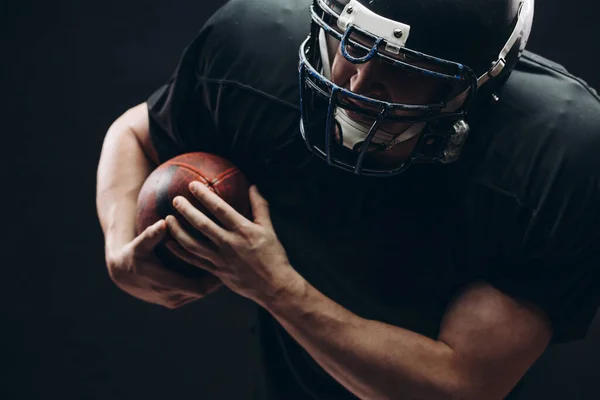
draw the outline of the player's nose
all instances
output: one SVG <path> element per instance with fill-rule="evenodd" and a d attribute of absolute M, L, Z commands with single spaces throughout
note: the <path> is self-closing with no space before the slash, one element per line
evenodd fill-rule
<path fill-rule="evenodd" d="M 350 90 L 361 95 L 379 100 L 389 101 L 389 93 L 387 93 L 386 85 L 381 78 L 381 74 L 379 74 L 375 65 L 371 61 L 363 64 L 357 64 L 354 75 L 350 78 Z"/>

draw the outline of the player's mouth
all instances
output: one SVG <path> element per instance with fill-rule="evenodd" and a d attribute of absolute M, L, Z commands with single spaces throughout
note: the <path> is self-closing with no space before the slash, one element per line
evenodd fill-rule
<path fill-rule="evenodd" d="M 360 114 L 347 110 L 347 113 L 350 118 L 354 121 L 366 126 L 370 128 L 373 124 L 375 120 L 374 118 L 368 118 Z"/>
<path fill-rule="evenodd" d="M 360 123 L 367 126 L 367 127 L 371 127 L 375 121 L 376 117 L 369 117 L 359 113 L 346 109 L 346 111 L 350 118 L 356 122 Z M 374 108 L 362 105 L 351 99 L 348 99 L 347 102 L 358 108 L 360 108 L 375 112 L 380 111 Z"/>

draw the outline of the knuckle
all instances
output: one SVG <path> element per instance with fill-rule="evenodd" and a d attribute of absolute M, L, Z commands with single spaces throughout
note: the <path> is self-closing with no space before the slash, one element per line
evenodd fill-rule
<path fill-rule="evenodd" d="M 168 230 L 175 233 L 179 231 L 180 229 L 180 221 L 176 218 L 175 217 L 171 218 L 169 217 L 167 220 L 167 224 Z"/>
<path fill-rule="evenodd" d="M 251 252 L 255 253 L 260 251 L 264 246 L 264 240 L 260 239 L 253 241 L 249 244 L 249 246 L 248 247 Z"/>
<path fill-rule="evenodd" d="M 220 215 L 224 215 L 226 214 L 226 210 L 225 206 L 221 203 L 219 203 L 215 205 L 214 210 L 215 213 Z"/>
<path fill-rule="evenodd" d="M 106 265 L 109 271 L 111 271 L 114 269 L 115 269 L 118 264 L 118 258 L 113 256 L 107 256 L 105 260 Z"/>
<path fill-rule="evenodd" d="M 208 223 L 207 224 L 207 219 L 202 217 L 197 217 L 199 218 L 195 218 L 194 222 L 196 228 L 201 230 L 207 227 Z"/>
<path fill-rule="evenodd" d="M 268 246 L 271 241 L 271 238 L 266 234 L 258 234 L 253 237 L 252 238 L 249 243 L 249 249 L 253 252 L 257 252 L 261 251 Z"/>
<path fill-rule="evenodd" d="M 146 238 L 152 238 L 158 235 L 158 234 L 160 230 L 159 228 L 153 225 L 149 225 L 143 232 L 142 235 Z"/>
<path fill-rule="evenodd" d="M 123 281 L 126 274 L 122 265 L 122 257 L 109 257 L 106 261 L 107 268 L 110 279 L 115 283 L 119 283 Z"/>
<path fill-rule="evenodd" d="M 143 236 L 147 237 L 151 237 L 156 231 L 157 230 L 153 228 L 153 225 L 149 225 L 151 226 L 146 227 L 144 231 L 143 232 Z"/>
<path fill-rule="evenodd" d="M 127 269 L 120 265 L 116 265 L 108 269 L 109 275 L 112 281 L 117 284 L 121 284 L 125 283 L 131 278 L 131 274 L 130 273 Z"/>
<path fill-rule="evenodd" d="M 237 231 L 238 231 L 245 237 L 252 237 L 254 234 L 254 228 L 253 224 L 248 221 L 244 221 L 242 222 L 241 222 L 235 227 Z"/>
<path fill-rule="evenodd" d="M 173 310 L 179 308 L 182 304 L 186 298 L 182 295 L 178 294 L 173 294 L 171 295 L 166 296 L 165 301 L 165 306 L 170 309 Z"/>
<path fill-rule="evenodd" d="M 257 234 L 251 238 L 252 242 L 255 247 L 262 247 L 270 242 L 269 238 L 266 235 L 262 234 Z"/>

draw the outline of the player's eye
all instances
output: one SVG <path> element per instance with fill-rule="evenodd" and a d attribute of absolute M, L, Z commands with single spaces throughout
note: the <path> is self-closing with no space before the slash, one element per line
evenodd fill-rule
<path fill-rule="evenodd" d="M 349 44 L 347 45 L 346 46 L 346 50 L 349 55 L 356 58 L 360 58 L 365 57 L 368 53 L 369 52 L 361 48 L 354 44 Z"/>
<path fill-rule="evenodd" d="M 374 41 L 373 39 L 355 31 L 350 34 L 349 40 L 346 41 L 346 50 L 350 56 L 357 58 L 361 58 L 366 56 L 374 45 Z"/>

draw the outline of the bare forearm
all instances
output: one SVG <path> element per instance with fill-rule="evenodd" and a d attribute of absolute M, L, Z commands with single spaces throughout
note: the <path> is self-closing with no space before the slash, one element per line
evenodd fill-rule
<path fill-rule="evenodd" d="M 459 392 L 458 375 L 452 365 L 453 350 L 445 344 L 407 330 L 376 321 L 361 318 L 329 299 L 307 283 L 298 285 L 274 303 L 264 305 L 296 340 L 301 344 L 322 367 L 346 388 L 362 399 L 445 399 L 453 397 Z"/>
<path fill-rule="evenodd" d="M 105 246 L 108 251 L 119 248 L 135 238 L 135 220 L 137 196 L 145 180 L 154 168 L 154 164 L 145 154 L 138 140 L 131 130 L 116 121 L 110 128 L 105 138 L 97 171 L 97 189 L 96 202 L 98 215 L 105 237 Z"/>

